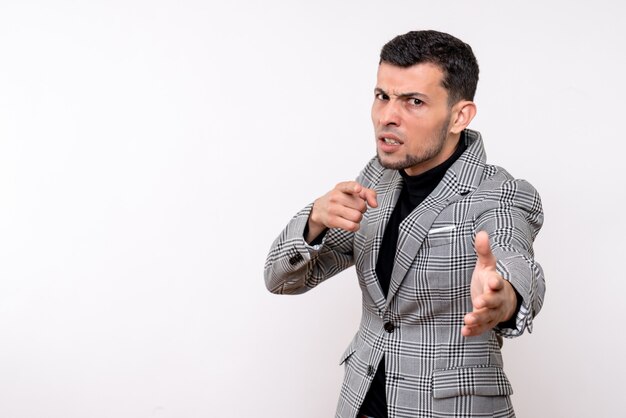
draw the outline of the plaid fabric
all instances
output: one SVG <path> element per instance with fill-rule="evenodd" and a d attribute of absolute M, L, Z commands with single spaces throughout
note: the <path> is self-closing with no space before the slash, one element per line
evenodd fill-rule
<path fill-rule="evenodd" d="M 337 229 L 330 229 L 319 246 L 309 246 L 302 237 L 312 205 L 308 205 L 295 216 L 272 245 L 265 267 L 265 282 L 270 291 L 281 294 L 298 294 L 309 290 L 340 271 L 355 265 L 359 283 L 362 290 L 363 310 L 360 327 L 341 359 L 345 372 L 336 417 L 355 418 L 381 359 L 385 355 L 387 399 L 389 418 L 515 416 L 509 399 L 512 389 L 502 369 L 501 336 L 513 337 L 532 330 L 532 321 L 542 306 L 545 287 L 542 269 L 534 260 L 532 244 L 544 220 L 539 195 L 529 183 L 515 179 L 501 168 L 487 164 L 480 133 L 466 130 L 467 149 L 448 171 L 439 185 L 400 225 L 398 243 L 388 297 L 384 298 L 376 276 L 375 267 L 384 229 L 401 191 L 401 177 L 397 171 L 384 169 L 374 157 L 357 179 L 362 185 L 377 190 L 379 206 L 366 212 L 359 231 L 352 233 Z M 500 274 L 514 286 L 523 299 L 514 329 L 495 329 L 477 337 L 466 338 L 461 335 L 464 314 L 471 311 L 470 282 L 475 263 L 474 240 L 476 232 L 487 230 Z"/>

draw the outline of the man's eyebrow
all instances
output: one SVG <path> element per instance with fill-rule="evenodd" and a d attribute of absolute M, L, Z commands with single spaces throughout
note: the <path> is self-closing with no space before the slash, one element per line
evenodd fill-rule
<path fill-rule="evenodd" d="M 428 96 L 425 94 L 417 92 L 407 92 L 405 93 L 396 94 L 392 95 L 400 99 L 412 98 L 412 97 L 428 99 Z M 388 96 L 393 96 L 382 89 L 377 87 L 375 89 L 375 93 L 378 94 L 384 94 Z"/>

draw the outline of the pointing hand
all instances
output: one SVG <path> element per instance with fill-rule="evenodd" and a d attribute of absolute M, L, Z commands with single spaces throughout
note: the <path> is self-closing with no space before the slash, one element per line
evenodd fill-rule
<path fill-rule="evenodd" d="M 366 188 L 354 181 L 346 181 L 338 184 L 329 192 L 315 201 L 309 217 L 309 230 L 306 239 L 309 243 L 316 237 L 326 228 L 339 228 L 348 231 L 354 232 L 358 230 L 363 216 L 368 207 L 377 207 L 376 192 L 372 189 Z"/>

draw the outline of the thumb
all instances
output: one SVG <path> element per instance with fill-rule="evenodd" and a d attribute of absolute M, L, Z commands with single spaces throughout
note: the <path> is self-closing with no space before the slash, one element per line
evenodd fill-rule
<path fill-rule="evenodd" d="M 477 233 L 475 240 L 475 250 L 478 258 L 477 263 L 477 267 L 488 268 L 495 270 L 496 268 L 496 259 L 491 250 L 489 242 L 489 237 L 488 233 L 484 231 L 481 231 Z"/>
<path fill-rule="evenodd" d="M 374 207 L 374 208 L 378 206 L 377 199 L 377 194 L 375 190 L 366 188 L 363 188 L 360 194 L 360 197 L 365 200 L 370 207 Z"/>

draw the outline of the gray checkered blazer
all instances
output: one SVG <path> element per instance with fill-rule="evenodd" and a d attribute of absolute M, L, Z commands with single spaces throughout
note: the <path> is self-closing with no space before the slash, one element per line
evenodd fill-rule
<path fill-rule="evenodd" d="M 543 272 L 533 255 L 532 243 L 542 224 L 543 218 L 540 197 L 528 182 L 515 179 L 502 168 L 487 164 L 481 137 L 477 131 L 466 130 L 467 149 L 451 167 L 435 190 L 400 224 L 397 248 L 388 296 L 384 297 L 376 276 L 375 267 L 385 227 L 401 191 L 402 181 L 398 171 L 383 168 L 374 157 L 356 180 L 366 187 L 376 189 L 379 207 L 368 209 L 356 234 L 335 228 L 329 230 L 320 245 L 310 247 L 302 237 L 312 205 L 308 205 L 293 218 L 272 245 L 265 267 L 265 283 L 271 292 L 281 294 L 298 294 L 309 290 L 340 271 L 354 265 L 362 292 L 363 309 L 360 327 L 341 359 L 346 369 L 335 417 L 354 418 L 367 392 L 381 358 L 385 356 L 387 401 L 389 418 L 440 417 L 512 417 L 514 413 L 509 399 L 512 389 L 502 367 L 501 336 L 513 337 L 532 330 L 532 320 L 541 308 L 545 290 Z M 513 329 L 496 328 L 477 337 L 464 338 L 461 334 L 464 315 L 472 310 L 470 295 L 470 280 L 476 261 L 473 243 L 475 235 L 480 230 L 487 231 L 500 274 L 513 285 L 523 300 Z"/>

